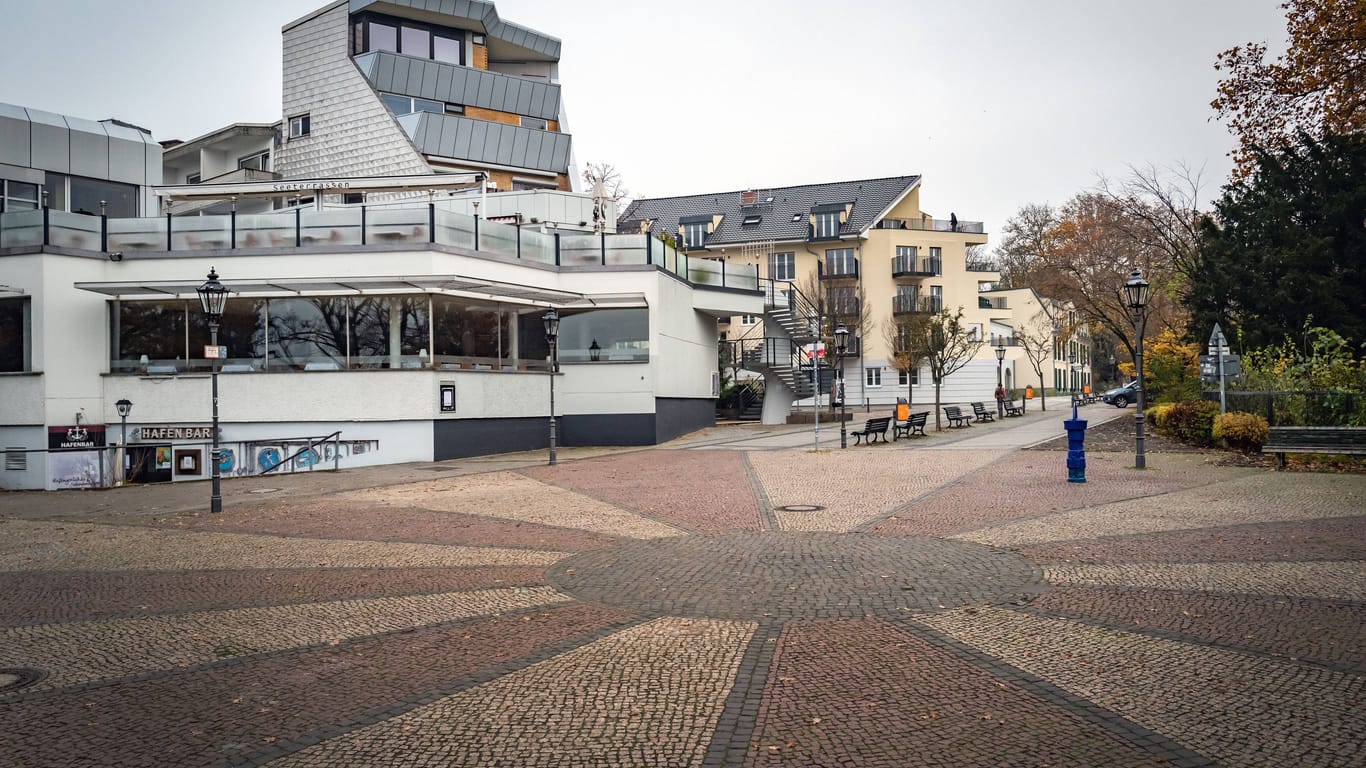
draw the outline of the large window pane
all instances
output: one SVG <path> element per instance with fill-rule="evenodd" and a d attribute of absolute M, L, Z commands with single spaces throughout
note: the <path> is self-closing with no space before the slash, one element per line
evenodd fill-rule
<path fill-rule="evenodd" d="M 99 215 L 101 211 L 100 202 L 104 200 L 107 204 L 106 214 L 111 218 L 133 218 L 138 215 L 137 208 L 136 187 L 132 185 L 73 176 L 70 179 L 71 212 Z"/>
<path fill-rule="evenodd" d="M 634 308 L 630 309 L 611 309 L 562 314 L 559 330 L 559 359 L 563 362 L 590 361 L 590 349 L 595 340 L 599 347 L 601 360 L 649 360 L 648 308 Z"/>
<path fill-rule="evenodd" d="M 161 301 L 125 301 L 113 303 L 111 311 L 114 315 L 111 372 L 125 372 L 169 373 L 187 370 L 186 314 L 187 302 L 180 300 Z"/>
<path fill-rule="evenodd" d="M 427 30 L 404 26 L 401 31 L 401 53 L 418 57 L 431 58 L 431 33 Z"/>
<path fill-rule="evenodd" d="M 290 369 L 299 370 L 344 368 L 346 361 L 346 336 L 348 301 L 347 297 L 320 297 L 310 298 L 271 299 L 268 303 L 269 329 L 268 337 L 270 366 L 271 370 Z"/>
<path fill-rule="evenodd" d="M 484 358 L 502 360 L 510 357 L 511 347 L 507 312 L 494 304 L 447 296 L 436 296 L 433 301 L 435 317 L 434 330 L 434 354 L 446 357 Z"/>
<path fill-rule="evenodd" d="M 432 58 L 439 61 L 455 64 L 462 64 L 461 45 L 460 40 L 436 34 L 433 39 L 433 53 Z"/>
<path fill-rule="evenodd" d="M 0 299 L 0 372 L 19 372 L 31 370 L 30 300 L 26 297 Z"/>
<path fill-rule="evenodd" d="M 394 94 L 383 93 L 379 95 L 381 100 L 392 114 L 397 115 L 403 115 L 412 112 L 412 98 Z"/>
<path fill-rule="evenodd" d="M 369 26 L 369 51 L 398 51 L 397 28 L 394 26 L 372 22 Z"/>
<path fill-rule="evenodd" d="M 219 362 L 221 369 L 228 372 L 264 370 L 266 366 L 266 322 L 267 300 L 230 296 L 219 323 L 218 344 L 227 348 L 227 357 Z M 210 343 L 211 335 L 200 304 L 192 301 L 188 309 L 191 369 L 209 370 L 213 362 L 203 357 L 202 349 Z"/>
<path fill-rule="evenodd" d="M 356 297 L 352 299 L 351 342 L 351 367 L 420 367 L 429 361 L 420 355 L 428 350 L 429 338 L 428 298 L 424 295 L 416 296 L 380 296 Z"/>
<path fill-rule="evenodd" d="M 46 175 L 44 188 L 48 195 L 48 207 L 57 210 L 67 210 L 66 185 L 66 174 L 47 172 Z"/>

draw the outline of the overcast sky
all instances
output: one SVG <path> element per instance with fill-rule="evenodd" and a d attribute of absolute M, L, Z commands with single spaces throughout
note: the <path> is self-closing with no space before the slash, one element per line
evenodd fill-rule
<path fill-rule="evenodd" d="M 1130 165 L 1183 163 L 1202 170 L 1207 201 L 1226 179 L 1233 139 L 1208 107 L 1219 77 L 1212 67 L 1218 52 L 1249 40 L 1266 41 L 1277 54 L 1284 48 L 1284 17 L 1277 0 L 967 0 L 931 3 L 923 0 L 691 0 L 687 2 L 580 0 L 496 0 L 501 17 L 562 39 L 561 83 L 577 160 L 614 164 L 634 196 L 669 196 L 911 174 L 923 174 L 922 208 L 938 217 L 985 221 L 994 245 L 1004 220 L 1029 201 L 1059 204 L 1105 175 L 1122 176 Z M 0 0 L 0 101 L 92 119 L 114 117 L 149 128 L 157 139 L 190 139 L 235 122 L 271 122 L 280 118 L 280 27 L 324 5 L 326 0 Z"/>

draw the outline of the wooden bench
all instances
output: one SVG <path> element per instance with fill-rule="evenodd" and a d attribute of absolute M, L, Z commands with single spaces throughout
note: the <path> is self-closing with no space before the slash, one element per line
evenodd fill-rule
<path fill-rule="evenodd" d="M 994 414 L 988 411 L 985 407 L 983 402 L 973 402 L 971 405 L 977 422 L 990 422 L 994 421 Z"/>
<path fill-rule="evenodd" d="M 908 438 L 918 433 L 922 436 L 926 436 L 925 429 L 929 412 L 926 411 L 909 414 L 907 421 L 895 421 L 893 425 L 893 440 L 895 440 L 900 436 L 904 436 Z"/>
<path fill-rule="evenodd" d="M 1005 416 L 1010 417 L 1024 416 L 1024 412 L 1021 406 L 1016 406 L 1013 400 L 1006 400 L 1004 403 Z"/>
<path fill-rule="evenodd" d="M 1269 428 L 1269 440 L 1261 449 L 1263 453 L 1275 452 L 1277 470 L 1285 470 L 1285 453 L 1304 453 L 1366 455 L 1366 427 L 1330 427 L 1274 426 Z"/>
<path fill-rule="evenodd" d="M 969 415 L 964 415 L 958 407 L 954 406 L 950 406 L 943 409 L 946 417 L 949 421 L 951 427 L 958 428 L 970 426 L 972 417 Z"/>
<path fill-rule="evenodd" d="M 856 445 L 865 440 L 867 444 L 872 444 L 880 435 L 883 442 L 887 442 L 886 437 L 886 433 L 892 420 L 891 417 L 882 417 L 867 420 L 864 428 L 860 431 L 853 431 L 848 433 L 856 437 Z"/>

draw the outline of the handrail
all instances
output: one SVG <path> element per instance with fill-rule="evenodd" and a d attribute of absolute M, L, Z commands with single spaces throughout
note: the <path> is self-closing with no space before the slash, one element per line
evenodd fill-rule
<path fill-rule="evenodd" d="M 309 441 L 301 448 L 294 453 L 268 468 L 263 469 L 261 475 L 269 474 L 277 468 L 293 462 L 296 458 L 313 449 L 314 445 L 321 445 L 340 436 L 342 430 L 337 430 L 314 443 L 311 437 L 305 438 Z M 340 452 L 334 449 L 334 470 L 339 469 Z M 308 464 L 311 472 L 316 462 Z M 335 441 L 339 443 L 339 438 Z"/>

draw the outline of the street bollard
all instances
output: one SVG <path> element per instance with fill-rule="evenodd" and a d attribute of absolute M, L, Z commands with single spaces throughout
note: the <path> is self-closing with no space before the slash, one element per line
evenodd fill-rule
<path fill-rule="evenodd" d="M 1068 451 L 1067 456 L 1068 482 L 1079 483 L 1086 483 L 1085 472 L 1085 461 L 1084 444 L 1087 421 L 1075 418 L 1063 421 L 1068 437 Z"/>

